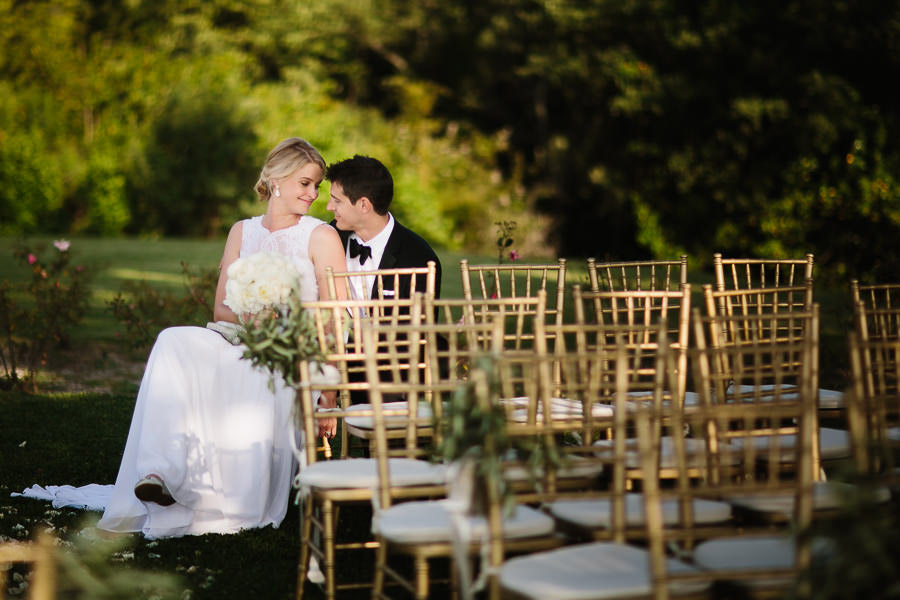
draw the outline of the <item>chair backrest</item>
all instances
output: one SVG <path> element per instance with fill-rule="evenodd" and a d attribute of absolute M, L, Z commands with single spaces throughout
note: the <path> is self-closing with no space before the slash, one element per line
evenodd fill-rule
<path fill-rule="evenodd" d="M 678 260 L 656 260 L 609 262 L 597 262 L 595 258 L 587 258 L 587 264 L 591 291 L 661 290 L 666 291 L 677 289 L 688 282 L 688 255 L 682 255 Z"/>
<path fill-rule="evenodd" d="M 0 543 L 0 593 L 0 597 L 6 597 L 7 584 L 6 575 L 9 571 L 9 566 L 19 563 L 32 564 L 32 573 L 29 583 L 29 591 L 27 597 L 33 600 L 52 600 L 56 599 L 57 576 L 55 548 L 51 536 L 45 532 L 39 535 L 36 541 L 30 542 L 18 542 L 10 541 Z"/>
<path fill-rule="evenodd" d="M 715 275 L 716 289 L 722 291 L 729 289 L 748 289 L 802 285 L 805 280 L 813 279 L 814 255 L 809 253 L 802 259 L 723 258 L 722 253 L 714 253 L 713 258 Z"/>
<path fill-rule="evenodd" d="M 677 356 L 676 364 L 679 384 L 679 403 L 683 400 L 687 378 L 687 355 L 690 337 L 691 285 L 686 283 L 676 290 L 583 291 L 579 285 L 572 286 L 574 318 L 576 326 L 595 324 L 610 327 L 628 327 L 626 342 L 632 344 L 642 344 L 655 343 L 656 328 L 659 323 L 665 323 L 667 342 L 673 346 Z M 576 327 L 574 332 L 570 332 L 568 337 L 575 336 L 576 341 L 584 337 Z M 606 343 L 614 342 L 614 338 L 607 338 Z"/>
<path fill-rule="evenodd" d="M 384 354 L 388 363 L 400 363 L 423 359 L 425 368 L 412 371 L 405 379 L 393 378 L 371 388 L 369 397 L 379 475 L 378 499 L 380 508 L 389 507 L 393 496 L 391 485 L 389 458 L 427 459 L 441 441 L 443 408 L 457 391 L 461 383 L 470 377 L 475 365 L 481 356 L 498 352 L 502 344 L 501 325 L 499 320 L 489 320 L 476 323 L 458 324 L 426 324 L 411 326 L 384 326 L 370 321 L 363 323 L 362 337 L 366 345 L 385 344 L 391 348 Z M 379 376 L 379 359 L 370 354 L 366 356 L 365 363 L 368 377 L 372 379 Z M 393 431 L 401 424 L 404 435 L 389 434 L 389 420 L 393 420 Z M 419 403 L 428 403 L 431 408 L 428 417 L 422 417 Z M 402 444 L 390 444 L 389 440 L 403 437 Z M 402 402 L 386 404 L 388 398 Z M 398 342 L 405 339 L 410 343 Z"/>
<path fill-rule="evenodd" d="M 818 467 L 820 462 L 817 418 L 819 319 L 819 305 L 813 304 L 810 310 L 761 314 L 739 314 L 703 316 L 695 309 L 693 317 L 697 354 L 695 358 L 695 387 L 702 402 L 743 406 L 760 404 L 769 408 L 785 405 L 783 410 L 812 411 L 813 435 L 813 460 L 816 467 L 815 479 L 819 478 Z M 777 463 L 779 448 L 768 447 L 770 466 Z M 696 371 L 701 367 L 710 373 Z"/>
<path fill-rule="evenodd" d="M 566 259 L 560 258 L 555 265 L 525 264 L 500 264 L 470 265 L 467 259 L 460 260 L 460 269 L 464 299 L 519 298 L 536 296 L 539 289 L 547 292 L 546 319 L 561 323 L 564 317 L 566 278 Z"/>
<path fill-rule="evenodd" d="M 707 315 L 742 315 L 778 313 L 809 310 L 813 302 L 813 281 L 809 278 L 801 285 L 731 290 L 718 290 L 708 283 L 703 286 L 703 296 Z"/>
<path fill-rule="evenodd" d="M 428 295 L 437 295 L 437 285 L 436 264 L 429 260 L 425 267 L 396 268 L 354 272 L 335 272 L 329 268 L 326 273 L 329 299 L 338 298 L 337 290 L 341 288 L 346 292 L 345 297 L 364 300 L 372 298 L 379 299 L 388 299 L 399 296 L 409 299 L 416 290 Z"/>
<path fill-rule="evenodd" d="M 849 343 L 852 379 L 852 390 L 848 407 L 848 411 L 854 454 L 860 472 L 895 484 L 900 478 L 897 470 L 900 451 L 900 339 L 863 339 L 857 330 L 849 333 Z"/>
<path fill-rule="evenodd" d="M 393 352 L 394 348 L 382 343 L 367 347 L 360 334 L 364 322 L 374 321 L 385 327 L 424 323 L 423 296 L 418 293 L 409 298 L 322 300 L 304 303 L 303 307 L 315 332 L 316 342 L 323 350 L 325 362 L 335 367 L 340 375 L 337 383 L 317 377 L 316 367 L 305 361 L 299 364 L 301 386 L 298 395 L 301 417 L 310 416 L 309 422 L 303 421 L 306 448 L 305 459 L 310 463 L 316 461 L 317 449 L 315 438 L 317 419 L 344 417 L 351 403 L 350 392 L 368 392 L 372 386 L 366 375 L 364 360 L 369 354 L 380 360 L 385 352 Z M 338 408 L 327 411 L 316 411 L 312 403 L 316 391 L 337 391 L 339 397 Z M 406 376 L 412 368 L 411 363 L 401 364 L 382 361 L 378 364 L 383 377 Z M 346 428 L 342 428 L 342 455 L 347 456 L 348 442 Z"/>
<path fill-rule="evenodd" d="M 863 285 L 854 279 L 851 283 L 851 296 L 854 312 L 854 325 L 862 336 L 861 340 L 895 339 L 900 337 L 900 284 L 879 284 Z"/>
<path fill-rule="evenodd" d="M 538 289 L 533 295 L 483 299 L 479 298 L 425 298 L 425 318 L 437 323 L 471 323 L 489 320 L 499 316 L 503 325 L 504 333 L 504 350 L 523 350 L 534 346 L 536 323 L 545 323 L 548 319 L 546 304 L 546 292 Z"/>

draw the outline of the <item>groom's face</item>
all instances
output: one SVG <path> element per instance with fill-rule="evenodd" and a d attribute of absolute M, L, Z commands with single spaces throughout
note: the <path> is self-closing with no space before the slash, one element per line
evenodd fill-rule
<path fill-rule="evenodd" d="M 362 215 L 360 209 L 361 202 L 358 201 L 356 205 L 351 202 L 349 197 L 344 193 L 343 188 L 340 183 L 335 181 L 331 183 L 330 196 L 326 208 L 334 214 L 335 223 L 338 229 L 346 231 L 356 231 L 360 223 L 360 220 Z"/>

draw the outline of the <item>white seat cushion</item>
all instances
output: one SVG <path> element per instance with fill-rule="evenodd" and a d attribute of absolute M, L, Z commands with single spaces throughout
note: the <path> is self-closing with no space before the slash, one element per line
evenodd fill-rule
<path fill-rule="evenodd" d="M 549 511 L 555 517 L 583 527 L 594 529 L 610 528 L 612 519 L 612 500 L 605 498 L 593 498 L 595 499 L 559 500 L 549 504 Z M 692 499 L 694 522 L 700 524 L 719 523 L 729 520 L 731 516 L 731 506 L 725 502 L 700 499 Z M 627 493 L 625 497 L 626 526 L 640 526 L 645 523 L 644 496 L 639 493 Z M 662 502 L 663 523 L 668 527 L 680 523 L 679 504 L 676 499 L 666 498 Z"/>
<path fill-rule="evenodd" d="M 417 501 L 400 503 L 378 512 L 374 520 L 375 532 L 389 541 L 396 543 L 452 543 L 454 536 L 452 505 L 448 500 L 436 500 L 432 501 Z M 517 539 L 551 535 L 554 529 L 554 521 L 550 516 L 526 506 L 516 506 L 512 516 L 504 516 L 503 531 L 505 539 Z M 472 542 L 479 542 L 486 538 L 488 527 L 486 518 L 481 516 L 465 516 Z"/>
<path fill-rule="evenodd" d="M 365 488 L 373 489 L 378 485 L 377 460 L 372 458 L 365 458 L 322 461 L 305 467 L 299 472 L 298 481 L 300 488 L 348 489 Z M 391 458 L 389 462 L 391 486 L 404 486 L 440 484 L 446 483 L 446 466 L 438 464 L 434 464 L 421 460 L 398 458 Z"/>
<path fill-rule="evenodd" d="M 583 405 L 580 401 L 562 398 L 551 398 L 551 413 L 554 420 L 576 419 L 582 417 L 584 413 Z M 527 408 L 531 400 L 526 397 L 514 397 L 502 401 L 513 406 L 511 417 L 515 422 L 527 422 Z M 613 409 L 611 405 L 595 403 L 592 408 L 592 417 L 596 419 L 613 417 Z M 542 421 L 543 410 L 539 404 L 537 412 L 538 421 Z"/>
<path fill-rule="evenodd" d="M 795 497 L 792 493 L 772 494 L 764 494 L 741 496 L 739 495 L 729 496 L 724 499 L 732 505 L 763 513 L 773 513 L 780 514 L 788 518 L 792 517 Z M 831 510 L 840 508 L 848 497 L 854 494 L 854 485 L 842 482 L 821 481 L 813 483 L 812 493 L 813 505 L 813 510 Z M 877 502 L 887 502 L 891 496 L 890 491 L 883 487 L 879 487 L 874 490 L 873 500 Z"/>
<path fill-rule="evenodd" d="M 694 551 L 694 563 L 702 569 L 712 571 L 759 570 L 774 569 L 791 569 L 795 561 L 795 544 L 791 538 L 776 536 L 767 536 L 755 537 L 720 538 L 702 542 Z M 787 575 L 783 578 L 778 576 L 741 580 L 747 587 L 769 587 L 793 584 L 794 578 Z M 830 551 L 830 544 L 822 538 L 813 540 L 812 551 L 814 560 L 827 558 Z"/>
<path fill-rule="evenodd" d="M 840 391 L 821 388 L 818 391 L 818 407 L 821 409 L 836 409 L 845 407 L 844 393 Z M 777 386 L 781 388 L 781 401 L 797 400 L 798 394 L 791 390 L 796 390 L 796 385 L 790 384 L 786 384 L 779 386 L 772 384 L 759 385 L 759 389 L 764 392 L 769 391 L 774 392 Z M 750 393 L 755 387 L 751 385 L 741 385 L 736 387 L 730 386 L 729 391 L 741 393 Z"/>
<path fill-rule="evenodd" d="M 818 405 L 820 409 L 837 409 L 845 407 L 844 392 L 820 388 L 818 391 Z"/>
<path fill-rule="evenodd" d="M 824 427 L 819 429 L 820 458 L 825 459 L 841 458 L 851 455 L 851 443 L 849 431 Z M 791 461 L 795 459 L 794 447 L 797 435 L 791 434 L 777 436 L 781 451 L 780 461 Z M 760 459 L 766 459 L 766 452 L 769 447 L 771 436 L 760 436 L 752 438 Z M 731 443 L 738 453 L 742 450 L 747 438 L 734 438 Z"/>
<path fill-rule="evenodd" d="M 556 477 L 560 479 L 582 479 L 595 477 L 599 477 L 603 471 L 603 465 L 597 462 L 580 458 L 574 457 L 567 460 L 560 465 L 556 472 Z M 507 480 L 512 481 L 528 481 L 535 477 L 540 477 L 543 471 L 540 467 L 533 474 L 526 466 L 515 465 L 504 470 L 504 475 Z"/>
<path fill-rule="evenodd" d="M 383 403 L 384 420 L 386 428 L 404 428 L 409 420 L 409 408 L 407 400 Z M 372 408 L 370 404 L 355 404 L 346 409 L 348 414 L 344 417 L 344 421 L 348 426 L 360 429 L 370 430 L 374 429 L 374 418 L 372 414 Z M 428 402 L 422 401 L 416 403 L 420 426 L 430 426 L 433 419 L 433 410 Z M 391 411 L 397 411 L 401 414 L 389 414 Z M 354 412 L 365 414 L 353 415 Z"/>
<path fill-rule="evenodd" d="M 641 401 L 631 400 L 626 400 L 626 407 L 629 412 L 633 412 L 642 406 L 645 406 L 648 402 L 652 401 L 652 392 L 646 391 L 640 391 L 638 392 L 629 392 L 628 396 L 634 398 L 641 398 Z M 696 407 L 700 402 L 700 396 L 695 392 L 687 391 L 684 393 L 683 406 L 686 408 Z M 670 406 L 672 401 L 663 399 L 663 406 Z"/>
<path fill-rule="evenodd" d="M 645 550 L 624 544 L 598 542 L 565 547 L 560 549 L 508 559 L 501 567 L 500 576 L 501 586 L 525 598 L 567 600 L 599 599 L 648 596 L 653 592 L 649 570 L 649 555 Z M 672 595 L 698 593 L 709 588 L 709 582 L 675 582 L 669 587 Z M 695 568 L 671 558 L 668 563 L 669 572 L 697 572 Z"/>
<path fill-rule="evenodd" d="M 685 438 L 685 451 L 689 467 L 700 468 L 706 467 L 706 447 L 705 440 L 697 438 Z M 660 441 L 660 468 L 673 468 L 677 466 L 675 447 L 673 438 L 664 435 Z M 637 439 L 630 438 L 626 440 L 626 468 L 636 469 L 641 468 L 641 462 Z M 615 450 L 615 440 L 598 440 L 593 444 L 598 450 L 598 456 L 603 456 Z M 723 460 L 727 458 L 731 465 L 737 464 L 741 458 L 733 453 L 722 454 Z"/>

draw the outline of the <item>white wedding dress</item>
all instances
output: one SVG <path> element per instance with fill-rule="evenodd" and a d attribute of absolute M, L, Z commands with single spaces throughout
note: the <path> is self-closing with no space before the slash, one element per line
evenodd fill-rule
<path fill-rule="evenodd" d="M 270 392 L 268 371 L 254 368 L 249 360 L 241 359 L 245 347 L 232 345 L 214 330 L 197 327 L 174 327 L 161 331 L 151 351 L 138 395 L 121 465 L 109 502 L 97 527 L 114 532 L 141 532 L 149 538 L 211 533 L 229 533 L 249 528 L 280 524 L 286 514 L 295 464 L 293 448 L 299 446 L 292 416 L 294 393 L 277 377 L 275 392 Z M 306 301 L 318 299 L 317 281 L 308 251 L 310 232 L 323 221 L 304 215 L 296 226 L 269 233 L 257 217 L 243 221 L 241 257 L 262 251 L 276 252 L 292 259 L 301 274 L 301 297 Z M 166 507 L 137 500 L 132 489 L 142 477 L 152 473 L 161 476 L 177 503 Z"/>

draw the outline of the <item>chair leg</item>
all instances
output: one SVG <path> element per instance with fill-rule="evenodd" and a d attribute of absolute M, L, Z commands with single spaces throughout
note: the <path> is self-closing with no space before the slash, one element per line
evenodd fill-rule
<path fill-rule="evenodd" d="M 300 554 L 298 565 L 296 596 L 297 600 L 302 600 L 304 593 L 304 589 L 310 561 L 310 549 L 312 525 L 313 507 L 313 503 L 311 498 L 306 498 L 302 500 L 303 504 L 300 527 Z"/>
<path fill-rule="evenodd" d="M 327 600 L 334 600 L 336 591 L 335 572 L 335 540 L 334 509 L 332 501 L 325 499 L 322 504 L 323 534 L 324 558 L 324 571 L 326 582 L 326 596 Z"/>
<path fill-rule="evenodd" d="M 375 550 L 375 569 L 373 581 L 372 599 L 384 597 L 385 570 L 387 558 L 387 548 L 384 539 L 377 538 L 378 544 Z"/>
<path fill-rule="evenodd" d="M 417 555 L 415 558 L 415 563 L 416 595 L 417 600 L 426 600 L 429 595 L 429 568 L 427 558 Z"/>
<path fill-rule="evenodd" d="M 459 571 L 455 560 L 449 560 L 450 574 L 450 580 L 449 584 L 450 588 L 450 600 L 459 600 Z"/>

